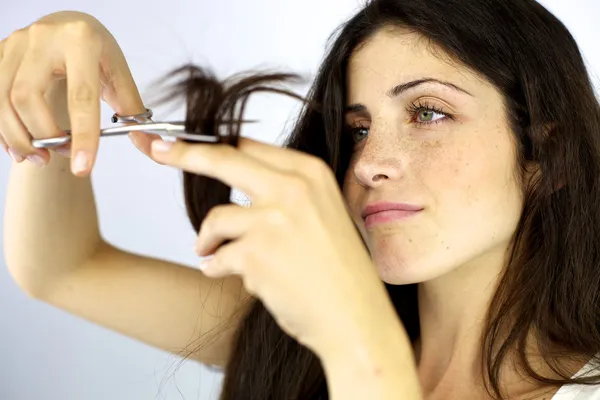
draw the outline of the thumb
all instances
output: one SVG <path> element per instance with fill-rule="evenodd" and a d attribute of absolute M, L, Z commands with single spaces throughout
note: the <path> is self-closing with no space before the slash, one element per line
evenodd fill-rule
<path fill-rule="evenodd" d="M 164 166 L 164 164 L 155 160 L 152 156 L 151 151 L 151 145 L 154 140 L 163 140 L 160 136 L 153 134 L 146 133 L 137 131 L 139 132 L 130 132 L 129 137 L 136 148 L 145 155 L 150 158 L 154 161 Z"/>

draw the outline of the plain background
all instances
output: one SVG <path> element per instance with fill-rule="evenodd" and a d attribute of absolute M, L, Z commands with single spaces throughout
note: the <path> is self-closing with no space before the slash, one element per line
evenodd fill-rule
<path fill-rule="evenodd" d="M 144 99 L 151 94 L 152 82 L 174 67 L 190 62 L 213 68 L 220 77 L 254 68 L 276 68 L 302 73 L 310 80 L 320 63 L 328 37 L 361 4 L 363 0 L 218 0 L 172 0 L 167 2 L 155 0 L 104 1 L 58 0 L 3 0 L 0 9 L 0 39 L 48 13 L 63 10 L 78 10 L 92 14 L 107 26 L 121 45 Z M 8 276 L 0 247 L 0 400 L 69 400 L 216 399 L 220 390 L 221 374 L 212 372 L 192 361 L 181 363 L 178 358 L 92 324 L 25 296 Z M 102 141 L 98 161 L 92 177 L 97 198 L 102 234 L 111 242 L 130 250 L 195 266 L 198 261 L 192 250 L 195 237 L 186 217 L 182 199 L 181 174 L 170 168 L 157 165 L 140 154 L 125 137 Z M 596 0 L 543 0 L 544 4 L 568 26 L 580 45 L 597 88 L 600 69 L 600 3 Z M 272 96 L 257 96 L 251 101 L 247 116 L 259 118 L 262 123 L 245 128 L 243 135 L 274 143 L 280 143 L 292 122 L 299 105 L 294 101 Z M 4 209 L 5 192 L 10 164 L 8 155 L 0 154 L 0 209 Z M 182 117 L 181 110 L 155 109 L 157 120 Z M 108 126 L 111 110 L 103 104 L 103 126 Z M 304 95 L 307 85 L 297 87 L 297 92 Z"/>

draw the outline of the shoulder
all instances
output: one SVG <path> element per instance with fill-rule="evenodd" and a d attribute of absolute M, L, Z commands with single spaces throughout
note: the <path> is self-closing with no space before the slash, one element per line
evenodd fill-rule
<path fill-rule="evenodd" d="M 561 387 L 557 393 L 553 396 L 551 400 L 600 400 L 600 384 L 588 385 L 573 384 L 571 385 L 565 385 Z"/>
<path fill-rule="evenodd" d="M 590 385 L 576 384 L 570 384 L 562 386 L 552 398 L 551 400 L 600 400 L 600 383 Z M 597 359 L 600 355 L 599 353 L 578 371 L 572 378 L 584 376 L 593 375 L 599 373 L 596 366 L 597 362 Z"/>

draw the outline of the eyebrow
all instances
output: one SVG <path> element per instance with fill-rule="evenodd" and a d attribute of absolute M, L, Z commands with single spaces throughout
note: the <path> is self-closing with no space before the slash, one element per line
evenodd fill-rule
<path fill-rule="evenodd" d="M 408 90 L 423 84 L 430 83 L 434 83 L 448 87 L 452 89 L 466 94 L 470 96 L 474 96 L 472 94 L 458 86 L 449 82 L 448 82 L 433 78 L 424 78 L 415 80 L 400 84 L 395 86 L 386 92 L 386 95 L 391 98 L 396 97 Z M 362 104 L 352 104 L 344 108 L 344 113 L 353 112 L 358 112 L 366 110 L 366 106 Z"/>

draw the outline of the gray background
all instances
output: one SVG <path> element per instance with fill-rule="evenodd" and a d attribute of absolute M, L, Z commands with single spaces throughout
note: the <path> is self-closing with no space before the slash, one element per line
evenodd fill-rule
<path fill-rule="evenodd" d="M 0 39 L 51 12 L 70 9 L 88 12 L 105 24 L 121 45 L 144 98 L 151 93 L 150 83 L 167 71 L 184 63 L 193 62 L 212 67 L 221 76 L 252 68 L 268 67 L 288 69 L 311 76 L 319 65 L 327 39 L 334 29 L 360 5 L 361 0 L 226 0 L 212 1 L 104 0 L 100 2 L 67 0 L 2 0 L 0 8 Z M 181 363 L 178 358 L 87 322 L 25 296 L 16 286 L 7 273 L 0 247 L 0 400 L 60 400 L 216 399 L 220 388 L 221 376 L 192 361 Z M 108 240 L 130 250 L 195 266 L 197 259 L 192 250 L 195 237 L 186 218 L 181 193 L 181 178 L 177 171 L 154 164 L 139 153 L 126 138 L 113 138 L 102 142 L 98 162 L 92 177 L 97 197 L 102 233 Z M 568 25 L 579 43 L 598 87 L 600 67 L 600 29 L 596 23 L 600 18 L 600 3 L 596 0 L 543 0 L 544 4 Z M 299 106 L 294 101 L 272 96 L 256 96 L 250 103 L 247 116 L 261 119 L 261 123 L 246 127 L 243 135 L 279 144 Z M 2 222 L 10 158 L 0 153 L 0 226 Z M 182 110 L 155 109 L 157 119 L 182 118 Z M 109 125 L 110 109 L 103 104 L 103 125 Z M 307 87 L 302 85 L 297 91 L 303 95 Z M 0 230 L 0 244 L 5 233 Z"/>

